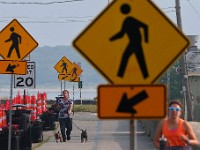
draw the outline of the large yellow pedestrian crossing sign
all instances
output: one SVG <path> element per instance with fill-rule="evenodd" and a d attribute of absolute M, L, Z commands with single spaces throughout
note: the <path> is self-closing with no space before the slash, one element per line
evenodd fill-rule
<path fill-rule="evenodd" d="M 103 75 L 110 83 L 131 84 L 147 84 L 154 83 L 167 69 L 184 51 L 189 45 L 189 40 L 184 35 L 164 14 L 151 0 L 115 0 L 103 11 L 100 14 L 73 42 L 73 46 Z"/>
<path fill-rule="evenodd" d="M 6 60 L 21 60 L 23 59 L 32 51 L 38 46 L 38 44 L 34 39 L 19 22 L 15 19 L 14 18 L 0 33 L 0 55 Z"/>

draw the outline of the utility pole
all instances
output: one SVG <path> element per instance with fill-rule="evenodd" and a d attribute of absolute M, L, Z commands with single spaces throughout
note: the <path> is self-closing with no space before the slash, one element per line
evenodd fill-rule
<path fill-rule="evenodd" d="M 181 56 L 180 60 L 181 64 L 182 76 L 182 91 L 184 102 L 184 106 L 185 110 L 183 111 L 188 115 L 186 116 L 187 115 L 184 116 L 186 120 L 191 121 L 193 120 L 191 108 L 191 101 L 189 85 L 188 80 L 188 73 L 186 59 L 186 53 L 185 53 Z M 177 24 L 178 28 L 182 31 L 182 23 L 180 7 L 180 0 L 176 0 L 176 8 Z"/>
<path fill-rule="evenodd" d="M 170 91 L 171 93 L 170 89 L 171 85 L 170 84 L 170 78 L 171 68 L 169 68 L 166 74 L 167 76 L 167 81 L 168 95 L 168 100 L 170 100 L 170 95 L 171 97 Z"/>

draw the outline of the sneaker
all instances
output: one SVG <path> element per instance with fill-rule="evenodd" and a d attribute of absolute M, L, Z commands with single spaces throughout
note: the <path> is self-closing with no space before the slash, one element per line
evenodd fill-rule
<path fill-rule="evenodd" d="M 66 139 L 63 139 L 63 142 L 66 142 Z"/>
<path fill-rule="evenodd" d="M 71 139 L 70 135 L 67 135 L 67 140 L 70 140 Z"/>

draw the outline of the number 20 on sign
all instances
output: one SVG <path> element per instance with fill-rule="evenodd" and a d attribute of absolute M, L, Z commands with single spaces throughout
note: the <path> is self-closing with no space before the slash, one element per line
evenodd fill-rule
<path fill-rule="evenodd" d="M 27 67 L 27 74 L 25 75 L 15 75 L 14 78 L 14 88 L 35 88 L 35 75 L 36 69 L 35 69 L 36 67 L 35 62 L 28 62 Z"/>

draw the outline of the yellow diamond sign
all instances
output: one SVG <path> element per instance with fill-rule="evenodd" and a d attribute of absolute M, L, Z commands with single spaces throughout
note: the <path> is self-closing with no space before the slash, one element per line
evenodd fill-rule
<path fill-rule="evenodd" d="M 74 67 L 71 72 L 72 76 L 74 75 L 75 76 L 80 76 L 83 71 L 79 65 L 74 62 L 74 64 L 73 62 Z"/>
<path fill-rule="evenodd" d="M 70 71 L 71 73 L 71 71 L 74 67 L 73 63 L 64 56 L 63 56 L 61 60 L 54 66 L 55 70 L 57 70 L 60 74 L 67 75 L 71 75 Z"/>
<path fill-rule="evenodd" d="M 184 35 L 159 9 L 151 0 L 115 0 L 103 11 L 100 14 L 73 42 L 73 46 L 97 69 L 110 83 L 135 84 L 147 84 L 154 83 L 181 54 L 189 45 L 189 41 Z"/>
<path fill-rule="evenodd" d="M 9 23 L 0 33 L 0 55 L 6 60 L 21 60 L 27 56 L 32 50 L 38 46 L 38 44 L 33 38 L 24 28 L 15 18 L 14 20 Z"/>

